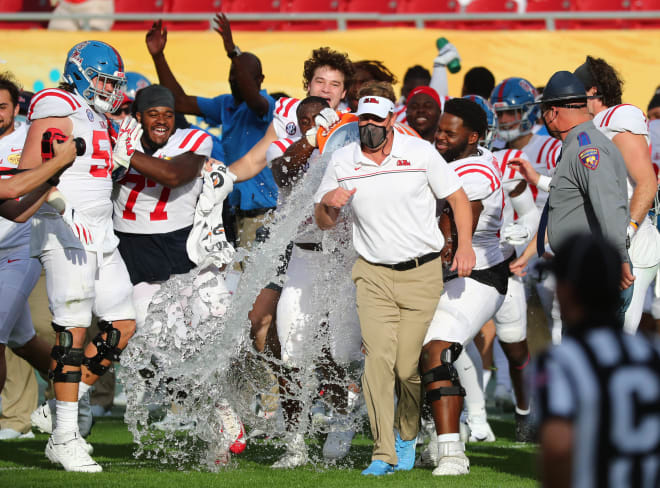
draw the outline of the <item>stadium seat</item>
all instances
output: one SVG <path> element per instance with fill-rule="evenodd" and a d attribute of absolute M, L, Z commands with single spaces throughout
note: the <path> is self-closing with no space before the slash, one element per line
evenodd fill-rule
<path fill-rule="evenodd" d="M 164 9 L 164 0 L 114 0 L 116 14 L 141 13 L 153 13 L 153 20 L 143 21 L 115 21 L 113 30 L 148 30 Z"/>
<path fill-rule="evenodd" d="M 660 0 L 632 0 L 631 10 L 640 11 L 660 11 Z M 656 17 L 655 18 L 643 19 L 636 19 L 632 21 L 632 27 L 653 28 L 660 28 L 660 18 Z"/>
<path fill-rule="evenodd" d="M 339 11 L 350 13 L 368 13 L 391 14 L 397 13 L 398 3 L 403 0 L 341 0 Z M 347 21 L 347 26 L 355 28 L 368 27 L 413 26 L 413 22 L 404 23 L 382 22 L 368 20 L 370 21 Z"/>
<path fill-rule="evenodd" d="M 397 13 L 403 14 L 418 13 L 458 13 L 460 10 L 460 3 L 456 0 L 442 0 L 438 1 L 428 0 L 399 0 L 397 7 Z M 425 21 L 425 27 L 430 28 L 450 28 L 456 24 L 452 22 L 433 20 L 435 21 Z"/>
<path fill-rule="evenodd" d="M 463 7 L 463 12 L 468 13 L 516 13 L 518 6 L 515 0 L 473 0 Z M 502 20 L 494 21 L 487 21 L 481 20 L 479 21 L 468 21 L 463 24 L 465 27 L 475 29 L 513 29 L 519 27 L 519 24 L 514 21 L 506 21 Z"/>
<path fill-rule="evenodd" d="M 601 12 L 624 11 L 630 10 L 631 4 L 630 0 L 575 0 L 574 6 L 574 10 L 580 12 Z M 576 28 L 598 28 L 602 29 L 627 28 L 631 27 L 631 22 L 626 19 L 598 19 L 590 20 L 586 19 L 584 20 L 576 20 L 571 22 L 571 27 Z"/>
<path fill-rule="evenodd" d="M 32 12 L 50 12 L 52 8 L 49 0 L 0 0 L 0 12 L 7 13 Z M 7 29 L 19 29 L 42 28 L 47 26 L 47 21 L 41 22 L 0 22 L 0 28 Z"/>
<path fill-rule="evenodd" d="M 282 11 L 289 13 L 321 13 L 338 12 L 339 8 L 340 0 L 283 0 L 283 4 Z M 315 20 L 317 21 L 285 22 L 283 28 L 287 30 L 333 30 L 337 29 L 337 22 L 333 20 Z"/>
<path fill-rule="evenodd" d="M 232 13 L 239 13 L 243 14 L 252 13 L 280 13 L 282 9 L 282 4 L 287 0 L 223 0 L 222 10 L 225 12 L 232 23 L 232 29 L 239 30 L 276 30 L 280 28 L 282 23 L 281 21 L 264 21 L 260 20 L 242 21 L 238 21 L 232 20 Z"/>
<path fill-rule="evenodd" d="M 527 0 L 525 8 L 525 12 L 531 13 L 560 12 L 569 11 L 573 9 L 572 0 Z M 546 29 L 546 23 L 543 19 L 536 21 L 524 21 L 524 27 L 532 29 L 537 28 L 542 29 Z M 565 29 L 570 27 L 570 22 L 566 20 L 555 20 L 555 29 Z"/>
<path fill-rule="evenodd" d="M 210 20 L 200 21 L 170 21 L 166 22 L 167 28 L 177 30 L 209 30 L 211 27 L 211 20 L 214 14 L 222 9 L 224 2 L 221 0 L 165 0 L 164 9 L 164 13 L 208 13 Z"/>

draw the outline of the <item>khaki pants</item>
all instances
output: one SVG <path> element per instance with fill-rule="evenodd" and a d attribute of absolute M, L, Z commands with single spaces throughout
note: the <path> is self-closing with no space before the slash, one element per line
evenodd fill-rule
<path fill-rule="evenodd" d="M 248 217 L 236 216 L 236 239 L 238 247 L 243 247 L 249 250 L 256 237 L 256 232 L 258 228 L 267 225 L 271 222 L 273 213 L 267 213 L 257 215 L 253 217 Z M 235 268 L 238 271 L 244 271 L 244 266 L 242 262 L 240 263 L 236 263 Z"/>
<path fill-rule="evenodd" d="M 372 460 L 381 460 L 393 465 L 397 464 L 394 429 L 398 430 L 402 440 L 412 440 L 418 435 L 423 389 L 419 372 L 419 361 L 424 337 L 433 316 L 443 288 L 441 259 L 436 259 L 411 270 L 395 271 L 385 267 L 371 264 L 359 258 L 353 268 L 352 276 L 356 286 L 356 297 L 363 344 L 365 349 L 365 367 L 362 384 L 374 441 Z M 395 390 L 398 400 L 397 408 L 394 412 L 394 396 Z"/>
<path fill-rule="evenodd" d="M 33 368 L 24 360 L 13 353 L 10 348 L 6 348 L 5 354 L 7 369 L 7 377 L 2 394 L 2 413 L 0 417 L 0 428 L 4 429 L 9 428 L 24 434 L 31 430 L 30 414 L 36 409 L 38 400 L 38 387 Z"/>
<path fill-rule="evenodd" d="M 31 429 L 30 414 L 37 408 L 38 394 L 38 386 L 32 366 L 14 354 L 7 347 L 6 351 L 7 369 L 7 380 L 2 393 L 2 405 L 3 411 L 0 417 L 0 428 L 9 428 L 24 433 Z M 50 343 L 55 344 L 55 333 L 52 328 L 45 283 L 45 276 L 43 270 L 37 284 L 29 297 L 30 311 L 37 335 Z"/>

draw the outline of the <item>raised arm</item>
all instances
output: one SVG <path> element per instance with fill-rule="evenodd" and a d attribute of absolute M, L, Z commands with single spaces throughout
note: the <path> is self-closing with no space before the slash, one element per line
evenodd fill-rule
<path fill-rule="evenodd" d="M 167 29 L 162 25 L 162 21 L 160 20 L 153 24 L 146 36 L 146 42 L 148 50 L 151 55 L 158 75 L 160 84 L 168 88 L 173 94 L 175 98 L 175 110 L 184 114 L 202 115 L 198 105 L 196 96 L 187 95 L 175 77 L 170 68 L 164 55 L 164 50 L 167 40 Z"/>
<path fill-rule="evenodd" d="M 237 55 L 229 21 L 224 13 L 219 13 L 214 17 L 218 26 L 213 29 L 219 33 L 222 38 L 225 50 L 231 61 L 233 69 L 233 75 L 239 88 L 241 96 L 248 106 L 257 116 L 262 117 L 266 115 L 270 109 L 269 100 L 260 94 L 260 84 L 263 80 L 263 74 L 260 75 L 260 80 L 255 79 L 254 75 L 253 64 L 259 61 L 255 56 L 248 53 Z"/>

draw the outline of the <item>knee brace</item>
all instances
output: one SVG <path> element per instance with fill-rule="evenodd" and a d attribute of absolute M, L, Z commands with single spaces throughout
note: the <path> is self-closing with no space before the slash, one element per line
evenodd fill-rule
<path fill-rule="evenodd" d="M 97 354 L 92 358 L 85 357 L 83 363 L 94 375 L 102 376 L 108 370 L 110 366 L 105 366 L 101 365 L 101 361 L 108 359 L 112 361 L 118 361 L 122 350 L 117 347 L 120 341 L 121 333 L 118 329 L 114 328 L 112 322 L 98 320 L 98 326 L 101 331 L 92 341 L 97 350 Z M 103 333 L 106 333 L 106 338 L 101 337 Z"/>
<path fill-rule="evenodd" d="M 56 362 L 55 369 L 49 372 L 49 377 L 53 382 L 68 383 L 79 383 L 81 380 L 81 371 L 62 372 L 65 365 L 80 367 L 83 360 L 83 348 L 73 348 L 73 335 L 66 329 L 52 322 L 53 329 L 59 334 L 59 344 L 52 347 L 51 356 Z"/>
<path fill-rule="evenodd" d="M 426 398 L 429 403 L 440 400 L 442 396 L 465 396 L 465 391 L 459 382 L 458 372 L 453 364 L 460 354 L 462 350 L 461 344 L 457 343 L 452 343 L 449 348 L 444 349 L 441 354 L 441 365 L 429 370 L 422 375 L 422 381 L 425 386 L 437 381 L 451 381 L 453 386 L 449 387 L 441 387 L 426 391 Z"/>

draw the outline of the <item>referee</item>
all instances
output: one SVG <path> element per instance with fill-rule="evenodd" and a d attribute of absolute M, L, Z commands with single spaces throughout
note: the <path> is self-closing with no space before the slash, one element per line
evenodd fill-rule
<path fill-rule="evenodd" d="M 558 250 L 551 266 L 557 281 L 557 294 L 566 330 L 566 337 L 562 343 L 539 356 L 535 375 L 536 399 L 540 414 L 541 463 L 543 487 L 631 487 L 650 488 L 660 486 L 660 343 L 641 334 L 633 336 L 624 334 L 617 316 L 621 261 L 618 251 L 604 239 L 591 235 L 574 235 L 565 240 Z"/>
<path fill-rule="evenodd" d="M 365 368 L 362 381 L 374 443 L 372 463 L 362 474 L 379 476 L 398 470 L 410 470 L 414 466 L 416 437 L 419 430 L 422 390 L 418 367 L 423 340 L 443 289 L 440 253 L 445 242 L 436 221 L 436 199 L 446 199 L 453 209 L 458 233 L 458 245 L 452 268 L 461 276 L 468 276 L 476 262 L 471 240 L 472 216 L 470 204 L 457 176 L 429 142 L 394 131 L 394 94 L 390 84 L 386 96 L 363 96 L 358 105 L 360 143 L 354 142 L 334 152 L 314 198 L 316 222 L 321 229 L 329 229 L 335 225 L 342 207 L 350 205 L 354 215 L 353 242 L 359 257 L 351 274 L 356 285 L 356 296 L 362 339 L 365 350 Z M 394 411 L 394 389 L 399 403 Z"/>

